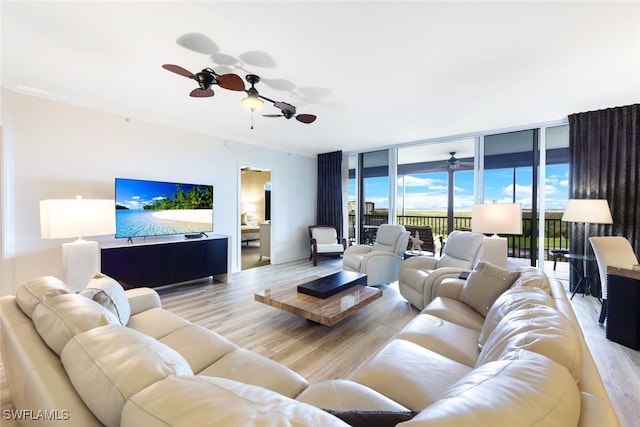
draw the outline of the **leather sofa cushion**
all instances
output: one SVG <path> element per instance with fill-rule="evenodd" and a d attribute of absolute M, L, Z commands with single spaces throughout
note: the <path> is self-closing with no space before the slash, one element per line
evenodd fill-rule
<path fill-rule="evenodd" d="M 119 426 L 122 410 L 128 398 L 148 386 L 173 374 L 182 375 L 194 375 L 189 365 L 178 353 L 162 343 L 136 331 L 118 324 L 95 328 L 77 335 L 70 340 L 64 348 L 61 355 L 61 361 L 75 389 L 87 406 L 105 426 Z"/>
<path fill-rule="evenodd" d="M 514 283 L 512 287 L 519 287 L 523 286 L 532 287 L 536 287 L 541 289 L 547 294 L 551 295 L 551 287 L 550 282 L 547 275 L 541 269 L 533 267 L 520 267 L 520 275 Z"/>
<path fill-rule="evenodd" d="M 474 269 L 469 275 L 460 293 L 460 301 L 468 305 L 481 314 L 481 315 L 486 316 L 490 308 L 498 297 L 511 286 L 518 277 L 520 273 L 510 271 L 485 261 L 479 261 Z"/>
<path fill-rule="evenodd" d="M 114 279 L 101 273 L 97 273 L 89 282 L 86 288 L 78 292 L 82 295 L 98 303 L 106 308 L 114 314 L 122 325 L 127 325 L 131 312 L 128 299 L 122 286 Z"/>
<path fill-rule="evenodd" d="M 74 293 L 68 293 L 45 299 L 36 306 L 32 315 L 34 326 L 45 343 L 59 356 L 67 342 L 76 335 L 83 332 L 100 326 L 119 323 L 117 318 L 108 310 L 99 304 L 89 299 Z"/>
<path fill-rule="evenodd" d="M 353 380 L 369 387 L 392 399 L 411 410 L 420 410 L 433 403 L 441 397 L 449 387 L 473 369 L 409 341 L 395 338 L 370 360 L 354 375 Z"/>
<path fill-rule="evenodd" d="M 152 309 L 144 311 L 135 315 L 131 316 L 127 327 L 131 328 L 151 337 L 159 340 L 179 329 L 191 324 L 189 321 L 167 310 L 160 308 L 152 308 Z"/>
<path fill-rule="evenodd" d="M 30 318 L 36 306 L 43 300 L 57 295 L 70 293 L 72 291 L 60 280 L 52 276 L 44 276 L 26 283 L 19 287 L 16 292 L 16 301 L 21 310 Z"/>
<path fill-rule="evenodd" d="M 338 411 L 357 410 L 372 410 L 394 412 L 406 412 L 408 409 L 378 392 L 368 387 L 350 380 L 338 379 L 334 379 L 311 384 L 295 398 L 301 402 L 308 403 L 319 408 Z"/>
<path fill-rule="evenodd" d="M 428 314 L 419 314 L 408 323 L 396 337 L 410 341 L 444 356 L 471 367 L 475 365 L 479 352 L 477 344 L 479 333 L 476 329 L 468 328 Z"/>
<path fill-rule="evenodd" d="M 577 385 L 567 370 L 562 366 L 542 356 L 530 355 L 521 360 L 499 361 L 488 363 L 476 369 L 452 386 L 440 400 L 422 411 L 410 421 L 398 424 L 398 427 L 475 427 L 480 425 L 493 426 L 577 426 L 580 415 L 580 395 Z"/>
<path fill-rule="evenodd" d="M 582 374 L 582 346 L 578 335 L 569 319 L 555 309 L 542 305 L 529 308 L 524 308 L 512 311 L 503 318 L 489 336 L 478 358 L 476 366 L 480 366 L 491 361 L 514 358 L 518 356 L 518 350 L 526 350 L 546 356 L 568 369 L 578 384 Z"/>
<path fill-rule="evenodd" d="M 236 426 L 323 427 L 349 427 L 346 423 L 324 411 L 307 404 L 296 401 L 263 388 L 223 378 L 171 376 L 150 386 L 131 397 L 124 407 L 120 427 L 151 427 Z"/>
<path fill-rule="evenodd" d="M 201 371 L 197 375 L 225 378 L 248 384 L 259 386 L 279 393 L 285 396 L 293 398 L 308 386 L 308 381 L 292 370 L 283 365 L 249 350 L 238 348 L 230 352 L 208 367 Z"/>
<path fill-rule="evenodd" d="M 525 286 L 512 288 L 501 294 L 491 307 L 487 315 L 478 339 L 478 346 L 480 351 L 489 336 L 505 315 L 514 310 L 522 308 L 528 308 L 537 305 L 542 305 L 554 308 L 554 300 L 540 288 L 536 288 Z"/>
<path fill-rule="evenodd" d="M 194 373 L 197 374 L 221 358 L 228 353 L 239 347 L 216 333 L 209 330 L 198 325 L 188 324 L 172 332 L 160 339 L 160 341 L 178 352 L 186 359 Z"/>
<path fill-rule="evenodd" d="M 447 321 L 469 328 L 481 331 L 485 320 L 482 315 L 466 304 L 454 299 L 445 297 L 436 297 L 420 312 L 424 314 L 429 314 Z"/>

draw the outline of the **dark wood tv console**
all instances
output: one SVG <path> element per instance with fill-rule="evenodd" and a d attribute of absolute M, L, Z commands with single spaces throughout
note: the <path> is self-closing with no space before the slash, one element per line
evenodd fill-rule
<path fill-rule="evenodd" d="M 228 237 L 212 237 L 201 239 L 185 240 L 106 247 L 101 249 L 101 272 L 117 280 L 126 288 L 145 287 L 154 287 L 193 280 L 212 276 L 217 280 L 227 282 L 228 256 Z"/>

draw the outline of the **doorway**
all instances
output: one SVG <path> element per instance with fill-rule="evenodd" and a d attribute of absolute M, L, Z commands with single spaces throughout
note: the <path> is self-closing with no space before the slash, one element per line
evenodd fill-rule
<path fill-rule="evenodd" d="M 240 217 L 240 268 L 244 270 L 270 264 L 271 256 L 271 170 L 252 166 L 241 166 Z"/>

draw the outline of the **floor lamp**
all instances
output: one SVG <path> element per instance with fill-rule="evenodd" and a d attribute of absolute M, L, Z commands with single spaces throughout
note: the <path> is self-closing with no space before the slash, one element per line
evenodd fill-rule
<path fill-rule="evenodd" d="M 582 275 L 587 276 L 587 270 L 588 260 L 587 262 L 589 239 L 588 241 L 589 233 L 588 232 L 589 224 L 612 224 L 613 222 L 607 199 L 569 199 L 567 205 L 566 209 L 561 219 L 563 221 L 577 223 L 584 223 L 584 240 L 583 244 L 584 254 Z"/>
<path fill-rule="evenodd" d="M 505 268 L 507 267 L 508 248 L 507 239 L 499 237 L 498 234 L 504 234 L 515 235 L 522 234 L 522 208 L 520 203 L 507 204 L 491 203 L 489 204 L 477 204 L 472 206 L 472 218 L 471 223 L 473 232 L 489 234 L 494 234 L 490 237 L 484 239 L 483 246 L 483 252 L 481 259 Z"/>
<path fill-rule="evenodd" d="M 83 236 L 93 236 L 115 234 L 114 200 L 90 199 L 83 199 L 80 195 L 75 199 L 52 199 L 40 201 L 41 237 L 45 239 L 63 239 L 75 237 L 77 238 L 74 242 L 62 244 L 63 268 L 64 281 L 72 290 L 77 291 L 85 288 L 91 278 L 100 270 L 99 251 L 98 242 L 84 240 Z"/>
<path fill-rule="evenodd" d="M 584 256 L 586 257 L 588 253 L 588 230 L 589 224 L 612 224 L 613 222 L 608 203 L 606 199 L 569 199 L 566 209 L 561 219 L 562 221 L 578 223 L 584 223 Z"/>

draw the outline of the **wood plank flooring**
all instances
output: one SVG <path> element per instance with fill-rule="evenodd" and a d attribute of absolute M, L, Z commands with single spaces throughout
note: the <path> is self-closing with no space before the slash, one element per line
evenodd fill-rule
<path fill-rule="evenodd" d="M 266 266 L 242 271 L 231 275 L 231 282 L 227 284 L 206 281 L 186 286 L 169 287 L 159 290 L 164 307 L 193 322 L 215 331 L 239 345 L 284 364 L 301 374 L 311 382 L 334 378 L 347 378 L 393 337 L 418 312 L 400 296 L 395 284 L 383 286 L 383 297 L 333 327 L 328 327 L 314 323 L 255 301 L 252 295 L 257 291 L 313 275 L 327 275 L 339 270 L 342 264 L 341 260 L 322 260 L 316 268 L 306 259 L 285 264 Z M 578 294 L 572 301 L 587 341 L 623 427 L 634 427 L 640 425 L 640 353 L 607 340 L 604 328 L 597 323 L 600 305 L 596 299 Z M 2 366 L 0 366 L 1 410 L 12 408 Z M 568 276 L 566 265 L 558 263 L 557 272 L 545 267 L 549 276 L 554 275 L 565 282 Z"/>

